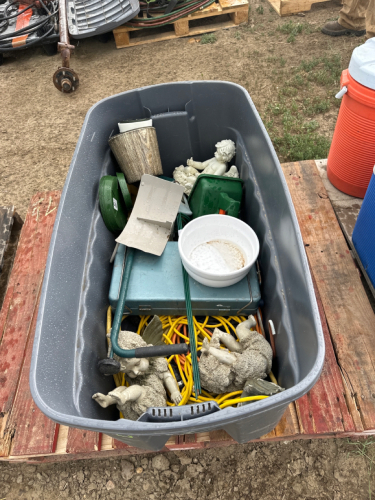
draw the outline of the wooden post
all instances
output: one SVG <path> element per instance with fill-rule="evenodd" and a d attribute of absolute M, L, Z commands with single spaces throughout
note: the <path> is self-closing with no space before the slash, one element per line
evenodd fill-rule
<path fill-rule="evenodd" d="M 189 33 L 189 21 L 186 19 L 182 19 L 177 21 L 174 23 L 174 31 L 176 36 L 181 36 L 190 34 Z"/>
<path fill-rule="evenodd" d="M 248 22 L 248 9 L 246 6 L 246 9 L 236 10 L 238 11 L 229 14 L 231 18 L 231 19 L 235 25 L 238 25 L 242 23 Z"/>
<path fill-rule="evenodd" d="M 130 36 L 128 31 L 113 30 L 113 33 L 115 38 L 116 48 L 123 48 L 130 45 Z"/>

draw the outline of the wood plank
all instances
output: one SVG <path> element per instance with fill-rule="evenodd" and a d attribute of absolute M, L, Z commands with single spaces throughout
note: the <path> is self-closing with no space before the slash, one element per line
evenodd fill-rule
<path fill-rule="evenodd" d="M 365 269 L 353 243 L 351 239 L 349 243 L 351 250 L 352 254 L 356 261 L 356 262 L 360 269 L 366 281 L 367 285 L 369 289 L 372 294 L 372 298 L 370 295 L 369 299 L 372 304 L 373 309 L 375 310 L 375 288 L 370 279 Z"/>
<path fill-rule="evenodd" d="M 114 32 L 114 35 L 116 44 L 116 48 L 123 48 L 130 45 L 130 37 L 129 32 L 124 32 L 119 32 L 115 34 Z"/>
<path fill-rule="evenodd" d="M 187 443 L 196 443 L 197 441 L 197 434 L 187 434 L 185 435 L 184 436 L 184 442 Z"/>
<path fill-rule="evenodd" d="M 102 433 L 101 451 L 106 451 L 113 450 L 113 438 L 110 436 L 103 434 Z"/>
<path fill-rule="evenodd" d="M 38 194 L 31 200 L 31 207 L 22 230 L 17 254 L 14 263 L 3 305 L 0 314 L 0 338 L 2 339 L 0 347 L 0 457 L 1 455 L 1 440 L 4 430 L 5 423 L 13 403 L 21 370 L 24 360 L 24 355 L 33 316 L 43 276 L 49 242 L 49 237 L 46 243 L 42 240 L 40 252 L 35 250 L 35 242 L 40 236 L 38 231 L 39 221 L 38 216 L 40 208 L 40 199 Z"/>
<path fill-rule="evenodd" d="M 66 449 L 68 437 L 69 427 L 68 427 L 64 425 L 60 425 L 59 427 L 56 445 L 55 451 L 56 455 L 59 455 L 66 454 Z"/>
<path fill-rule="evenodd" d="M 358 408 L 364 430 L 375 429 L 375 379 L 374 375 L 375 357 L 375 344 L 373 340 L 375 316 L 367 297 L 350 253 L 314 161 L 305 161 L 282 165 L 297 214 L 306 251 L 322 302 L 337 359 L 347 386 L 351 391 L 347 396 L 347 405 Z"/>
<path fill-rule="evenodd" d="M 231 8 L 245 6 L 248 8 L 249 7 L 249 3 L 248 0 L 219 0 L 219 3 L 222 9 L 226 11 Z"/>
<path fill-rule="evenodd" d="M 354 228 L 363 200 L 363 199 L 350 196 L 340 191 L 333 186 L 328 179 L 327 172 L 327 159 L 323 160 L 315 160 L 316 165 L 334 210 L 342 231 L 357 263 L 361 271 L 374 298 L 375 298 L 375 289 L 366 271 L 363 266 L 352 241 L 352 235 Z M 370 301 L 373 305 L 375 303 L 371 296 Z"/>
<path fill-rule="evenodd" d="M 102 434 L 95 432 L 73 428 L 69 428 L 67 444 L 66 448 L 66 452 L 71 454 L 84 453 L 101 450 L 101 444 Z"/>
<path fill-rule="evenodd" d="M 182 19 L 186 19 L 190 20 L 194 19 L 195 20 L 211 17 L 228 13 L 229 12 L 223 12 L 223 10 L 219 4 L 215 2 L 209 6 L 201 10 L 199 10 L 190 14 L 184 18 Z"/>
<path fill-rule="evenodd" d="M 348 242 L 351 241 L 351 238 L 356 220 L 363 201 L 363 199 L 350 196 L 340 191 L 332 185 L 327 176 L 327 159 L 322 160 L 315 160 L 316 165 L 324 186 L 337 217 L 342 230 Z"/>
<path fill-rule="evenodd" d="M 223 21 L 219 23 L 218 22 L 214 22 L 201 26 L 191 27 L 189 31 L 189 35 L 192 36 L 197 36 L 206 33 L 217 31 L 223 29 L 228 29 L 237 27 L 238 26 L 232 22 L 234 21 L 230 20 L 228 21 Z"/>
<path fill-rule="evenodd" d="M 11 233 L 13 222 L 14 206 L 10 206 L 6 207 L 0 207 L 0 273 L 3 267 L 3 262 L 4 254 L 7 248 Z"/>
<path fill-rule="evenodd" d="M 342 380 L 341 373 L 337 364 L 336 359 L 324 313 L 323 306 L 317 289 L 315 285 L 319 310 L 325 342 L 326 351 L 324 364 L 321 377 L 312 389 L 304 396 L 295 402 L 300 426 L 303 434 L 316 434 L 320 435 L 344 432 L 353 432 L 357 430 L 363 430 L 361 422 L 357 422 L 359 428 L 356 428 L 352 417 L 346 403 L 346 392 Z"/>
<path fill-rule="evenodd" d="M 229 14 L 231 19 L 234 23 L 235 25 L 239 25 L 248 21 L 248 9 L 244 10 L 239 10 L 235 12 Z"/>
<path fill-rule="evenodd" d="M 269 4 L 272 6 L 279 16 L 282 14 L 280 14 L 281 0 L 268 0 Z"/>
<path fill-rule="evenodd" d="M 330 0 L 268 0 L 271 5 L 280 16 L 285 16 L 293 14 L 300 12 L 305 12 L 311 10 L 312 4 L 325 2 Z"/>
<path fill-rule="evenodd" d="M 32 347 L 37 317 L 39 299 L 48 250 L 57 208 L 60 197 L 60 191 L 53 191 L 36 195 L 32 199 L 22 232 L 8 290 L 11 300 L 6 299 L 7 309 L 1 314 L 5 316 L 3 340 L 0 347 L 0 364 L 2 368 L 3 383 L 0 388 L 0 400 L 3 424 L 0 439 L 0 456 L 8 455 L 11 447 L 13 455 L 52 453 L 56 442 L 58 427 L 38 410 L 32 399 L 29 387 L 29 373 L 31 361 Z"/>
<path fill-rule="evenodd" d="M 29 376 L 32 353 L 32 345 L 36 324 L 39 301 L 38 300 L 34 315 L 32 326 L 24 363 L 15 400 L 4 432 L 4 438 L 5 450 L 10 448 L 10 452 L 13 456 L 22 455 L 47 454 L 54 452 L 56 445 L 59 425 L 47 418 L 37 407 L 32 398 L 29 387 Z"/>
<path fill-rule="evenodd" d="M 295 403 L 291 403 L 288 407 L 279 423 L 277 425 L 274 430 L 275 437 L 281 438 L 294 436 L 298 437 L 301 433 L 300 428 L 295 406 Z"/>

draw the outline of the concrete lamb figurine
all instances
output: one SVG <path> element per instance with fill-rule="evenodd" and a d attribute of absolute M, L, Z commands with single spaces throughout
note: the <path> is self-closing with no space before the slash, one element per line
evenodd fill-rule
<path fill-rule="evenodd" d="M 199 367 L 202 387 L 209 392 L 216 394 L 238 391 L 253 385 L 250 381 L 267 378 L 272 366 L 272 349 L 269 343 L 256 331 L 250 329 L 256 326 L 255 316 L 250 316 L 247 320 L 237 325 L 236 332 L 239 342 L 229 334 L 215 329 L 210 342 L 206 338 L 203 343 L 202 354 L 199 363 Z M 273 383 L 271 392 L 275 393 L 275 387 L 282 390 Z M 220 349 L 220 343 L 224 344 L 228 349 Z M 271 384 L 264 380 L 263 384 Z"/>
<path fill-rule="evenodd" d="M 236 150 L 235 143 L 230 140 L 224 140 L 219 142 L 215 145 L 216 151 L 213 158 L 210 159 L 203 162 L 194 161 L 193 158 L 187 160 L 187 168 L 182 165 L 176 168 L 173 173 L 173 177 L 176 182 L 185 187 L 185 194 L 190 194 L 191 191 L 198 176 L 202 174 L 207 174 L 239 178 L 238 169 L 234 166 L 232 166 L 227 173 L 228 162 L 234 157 Z"/>
<path fill-rule="evenodd" d="M 161 357 L 151 358 L 121 358 L 114 354 L 114 358 L 120 362 L 121 369 L 130 385 L 129 387 L 120 386 L 105 395 L 96 392 L 92 397 L 104 408 L 115 403 L 126 419 L 136 420 L 150 407 L 166 406 L 167 396 L 165 388 L 169 391 L 171 400 L 177 405 L 182 399 L 177 383 L 169 371 L 166 359 Z M 135 333 L 127 331 L 120 331 L 118 339 L 119 346 L 124 349 L 132 349 L 149 345 L 161 345 L 163 332 L 159 317 L 155 316 L 144 332 L 143 337 Z"/>

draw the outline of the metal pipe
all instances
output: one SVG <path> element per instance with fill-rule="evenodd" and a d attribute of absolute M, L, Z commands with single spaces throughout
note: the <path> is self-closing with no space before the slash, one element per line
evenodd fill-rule
<path fill-rule="evenodd" d="M 76 90 L 79 84 L 79 79 L 77 74 L 70 67 L 70 57 L 75 47 L 70 44 L 69 34 L 67 20 L 66 0 L 59 0 L 59 19 L 60 41 L 58 44 L 58 50 L 61 54 L 62 62 L 62 66 L 57 70 L 53 76 L 53 83 L 57 89 L 65 93 L 69 93 Z"/>
<path fill-rule="evenodd" d="M 59 46 L 60 50 L 62 59 L 62 66 L 68 68 L 69 68 L 71 51 L 70 46 L 69 32 L 68 31 L 67 21 L 66 0 L 59 0 L 59 18 L 60 40 Z"/>

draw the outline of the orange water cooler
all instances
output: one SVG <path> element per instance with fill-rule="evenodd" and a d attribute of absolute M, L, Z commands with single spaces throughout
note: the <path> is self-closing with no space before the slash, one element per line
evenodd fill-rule
<path fill-rule="evenodd" d="M 342 101 L 327 162 L 327 174 L 330 181 L 337 189 L 353 196 L 363 198 L 371 178 L 375 162 L 375 38 L 371 38 L 364 44 L 354 49 L 348 69 L 343 71 L 340 83 L 341 89 L 336 97 L 342 97 Z"/>

